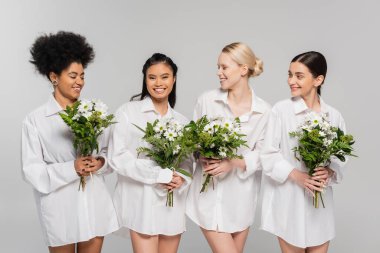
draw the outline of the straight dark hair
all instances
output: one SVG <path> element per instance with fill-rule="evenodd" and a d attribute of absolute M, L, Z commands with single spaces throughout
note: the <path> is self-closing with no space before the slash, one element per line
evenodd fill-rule
<path fill-rule="evenodd" d="M 314 51 L 310 51 L 298 55 L 293 58 L 291 62 L 299 62 L 303 64 L 307 67 L 314 78 L 316 78 L 321 75 L 325 78 L 322 83 L 319 87 L 318 85 L 317 91 L 318 95 L 321 95 L 321 87 L 326 77 L 327 69 L 327 62 L 325 58 L 321 53 Z"/>
<path fill-rule="evenodd" d="M 142 92 L 131 97 L 130 101 L 137 99 L 142 100 L 147 96 L 151 96 L 150 95 L 147 88 L 146 79 L 146 74 L 148 69 L 153 65 L 160 63 L 164 63 L 171 67 L 171 68 L 173 72 L 173 76 L 175 79 L 171 93 L 169 94 L 168 101 L 171 107 L 174 108 L 176 101 L 176 82 L 177 78 L 176 77 L 178 68 L 176 64 L 172 61 L 172 59 L 165 55 L 160 53 L 154 53 L 145 63 L 142 70 L 143 75 L 143 79 Z"/>

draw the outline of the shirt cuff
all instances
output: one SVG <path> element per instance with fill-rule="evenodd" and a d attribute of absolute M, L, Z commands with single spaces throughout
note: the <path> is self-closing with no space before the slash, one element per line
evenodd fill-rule
<path fill-rule="evenodd" d="M 98 155 L 97 157 L 102 157 L 104 160 L 104 164 L 100 169 L 95 172 L 96 175 L 99 175 L 107 173 L 109 169 L 108 168 L 108 164 L 107 157 L 106 157 L 102 155 Z"/>
<path fill-rule="evenodd" d="M 259 153 L 257 152 L 250 152 L 248 153 L 243 155 L 243 158 L 245 162 L 246 166 L 245 170 L 238 169 L 237 174 L 239 178 L 244 179 L 248 178 L 250 176 L 255 173 L 255 171 L 259 170 Z"/>
<path fill-rule="evenodd" d="M 158 176 L 156 180 L 156 183 L 163 183 L 167 184 L 168 183 L 172 180 L 173 175 L 173 171 L 167 168 L 162 169 L 160 166 L 155 166 L 158 167 Z"/>
<path fill-rule="evenodd" d="M 280 160 L 282 161 L 279 161 L 274 164 L 271 176 L 271 178 L 280 183 L 284 183 L 287 179 L 289 175 L 294 168 L 294 166 L 289 163 L 289 162 L 285 160 Z"/>

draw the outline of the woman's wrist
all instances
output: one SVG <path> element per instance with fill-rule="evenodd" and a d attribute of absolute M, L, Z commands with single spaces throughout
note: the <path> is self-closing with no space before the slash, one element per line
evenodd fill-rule
<path fill-rule="evenodd" d="M 230 162 L 232 167 L 234 168 L 238 168 L 244 171 L 246 170 L 246 164 L 244 160 L 245 159 L 236 158 L 235 159 L 231 159 Z"/>

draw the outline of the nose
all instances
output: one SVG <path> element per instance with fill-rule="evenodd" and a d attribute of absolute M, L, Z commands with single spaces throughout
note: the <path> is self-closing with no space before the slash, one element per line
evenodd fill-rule
<path fill-rule="evenodd" d="M 217 75 L 219 78 L 222 74 L 222 71 L 220 67 L 217 69 Z"/>
<path fill-rule="evenodd" d="M 289 76 L 288 79 L 288 84 L 291 85 L 295 84 L 296 83 L 295 80 L 294 75 L 293 77 Z"/>
<path fill-rule="evenodd" d="M 84 78 L 79 76 L 76 78 L 76 83 L 79 85 L 83 86 L 84 84 Z"/>

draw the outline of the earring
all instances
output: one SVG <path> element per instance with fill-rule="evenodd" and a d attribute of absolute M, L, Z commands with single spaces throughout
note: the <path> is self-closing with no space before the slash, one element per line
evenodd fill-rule
<path fill-rule="evenodd" d="M 55 80 L 53 81 L 52 82 L 53 86 L 57 86 L 58 84 L 59 83 Z"/>

